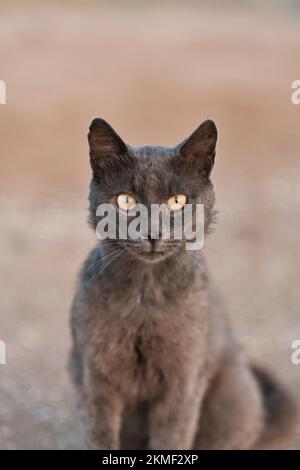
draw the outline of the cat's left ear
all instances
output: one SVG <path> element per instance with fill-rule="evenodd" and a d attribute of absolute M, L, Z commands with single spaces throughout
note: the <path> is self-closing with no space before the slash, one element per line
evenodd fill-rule
<path fill-rule="evenodd" d="M 120 158 L 127 153 L 127 146 L 110 125 L 104 120 L 100 118 L 95 118 L 90 125 L 89 129 L 88 138 L 90 150 L 90 157 L 91 165 L 94 171 L 108 164 L 112 161 Z"/>
<path fill-rule="evenodd" d="M 179 145 L 179 152 L 181 157 L 194 168 L 199 170 L 203 176 L 208 177 L 214 164 L 216 145 L 218 134 L 216 124 L 211 120 L 206 120 L 191 134 L 192 135 Z"/>

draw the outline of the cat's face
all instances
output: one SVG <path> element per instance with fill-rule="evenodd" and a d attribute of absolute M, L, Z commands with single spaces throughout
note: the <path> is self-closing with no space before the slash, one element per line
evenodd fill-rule
<path fill-rule="evenodd" d="M 148 146 L 137 148 L 126 145 L 105 120 L 96 118 L 91 124 L 89 134 L 90 156 L 93 173 L 90 194 L 90 222 L 95 229 L 100 219 L 96 215 L 97 208 L 103 204 L 112 204 L 116 211 L 122 215 L 141 204 L 149 210 L 149 231 L 137 239 L 129 236 L 125 239 L 116 238 L 107 241 L 107 246 L 120 250 L 124 250 L 124 255 L 133 257 L 145 263 L 157 263 L 184 250 L 186 245 L 186 238 L 163 238 L 161 231 L 151 233 L 151 211 L 152 205 L 164 205 L 170 216 L 170 233 L 173 233 L 174 225 L 182 213 L 186 204 L 204 203 L 205 223 L 206 232 L 212 219 L 214 204 L 215 200 L 213 188 L 209 178 L 214 161 L 217 132 L 215 124 L 211 121 L 206 121 L 187 139 L 179 145 L 173 148 L 153 147 Z M 128 225 L 132 219 L 129 214 L 127 221 Z"/>

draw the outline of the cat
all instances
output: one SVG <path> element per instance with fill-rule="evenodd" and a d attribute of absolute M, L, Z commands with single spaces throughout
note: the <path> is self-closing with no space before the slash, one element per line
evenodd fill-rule
<path fill-rule="evenodd" d="M 87 443 L 89 449 L 248 449 L 266 446 L 292 428 L 295 406 L 289 394 L 269 374 L 259 367 L 251 365 L 232 332 L 217 291 L 209 279 L 202 250 L 190 251 L 185 249 L 187 239 L 155 239 L 150 235 L 142 239 L 120 239 L 99 241 L 88 257 L 82 269 L 71 313 L 71 325 L 73 342 L 70 360 L 70 369 L 76 391 Z M 142 203 L 148 207 L 152 204 L 161 204 L 176 200 L 192 204 L 204 204 L 204 232 L 208 235 L 215 219 L 215 195 L 210 176 L 214 163 L 217 139 L 217 129 L 213 120 L 206 120 L 182 143 L 173 148 L 147 146 L 134 148 L 126 144 L 106 121 L 97 117 L 91 123 L 88 135 L 92 173 L 89 197 L 89 222 L 95 230 L 99 219 L 96 214 L 98 205 L 112 203 L 117 211 L 123 210 L 120 205 Z"/>

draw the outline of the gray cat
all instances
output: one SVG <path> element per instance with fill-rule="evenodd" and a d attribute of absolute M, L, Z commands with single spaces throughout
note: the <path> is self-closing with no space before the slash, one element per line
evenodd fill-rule
<path fill-rule="evenodd" d="M 247 449 L 265 446 L 292 429 L 295 413 L 293 402 L 285 391 L 262 369 L 250 365 L 232 333 L 218 297 L 207 275 L 202 251 L 185 251 L 186 239 L 153 239 L 151 233 L 147 239 L 99 241 L 82 268 L 79 286 L 73 303 L 71 323 L 73 339 L 70 366 L 89 449 Z M 214 122 L 208 119 L 187 139 L 174 148 L 150 147 L 134 148 L 125 144 L 108 123 L 101 119 L 94 119 L 89 130 L 90 159 L 93 174 L 90 189 L 90 223 L 95 229 L 99 220 L 95 212 L 100 204 L 112 202 L 119 211 L 138 202 L 145 205 L 175 202 L 179 208 L 187 202 L 204 204 L 205 222 L 205 234 L 209 233 L 215 214 L 214 209 L 215 197 L 210 175 L 214 162 L 217 132 Z"/>

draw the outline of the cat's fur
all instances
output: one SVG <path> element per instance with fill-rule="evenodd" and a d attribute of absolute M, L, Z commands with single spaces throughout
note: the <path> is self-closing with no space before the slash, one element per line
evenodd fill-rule
<path fill-rule="evenodd" d="M 250 365 L 239 345 L 233 336 L 221 303 L 207 275 L 202 252 L 191 252 L 184 249 L 185 241 L 159 240 L 155 243 L 150 239 L 137 241 L 128 240 L 97 244 L 85 263 L 81 273 L 80 283 L 73 304 L 71 321 L 73 340 L 70 367 L 78 395 L 78 401 L 89 447 L 97 449 L 141 448 L 156 449 L 245 449 L 264 445 L 289 427 L 293 406 L 287 395 L 267 373 Z M 205 203 L 205 232 L 207 233 L 214 217 L 214 190 L 209 178 L 214 161 L 217 132 L 215 124 L 207 120 L 187 139 L 175 148 L 149 147 L 133 148 L 125 144 L 110 126 L 103 119 L 95 119 L 90 126 L 89 138 L 91 163 L 93 174 L 90 190 L 90 222 L 94 228 L 97 224 L 96 209 L 100 203 L 114 201 L 118 194 L 126 192 L 134 195 L 137 200 L 148 206 L 152 203 L 164 203 L 173 194 L 186 194 L 190 203 Z"/>

